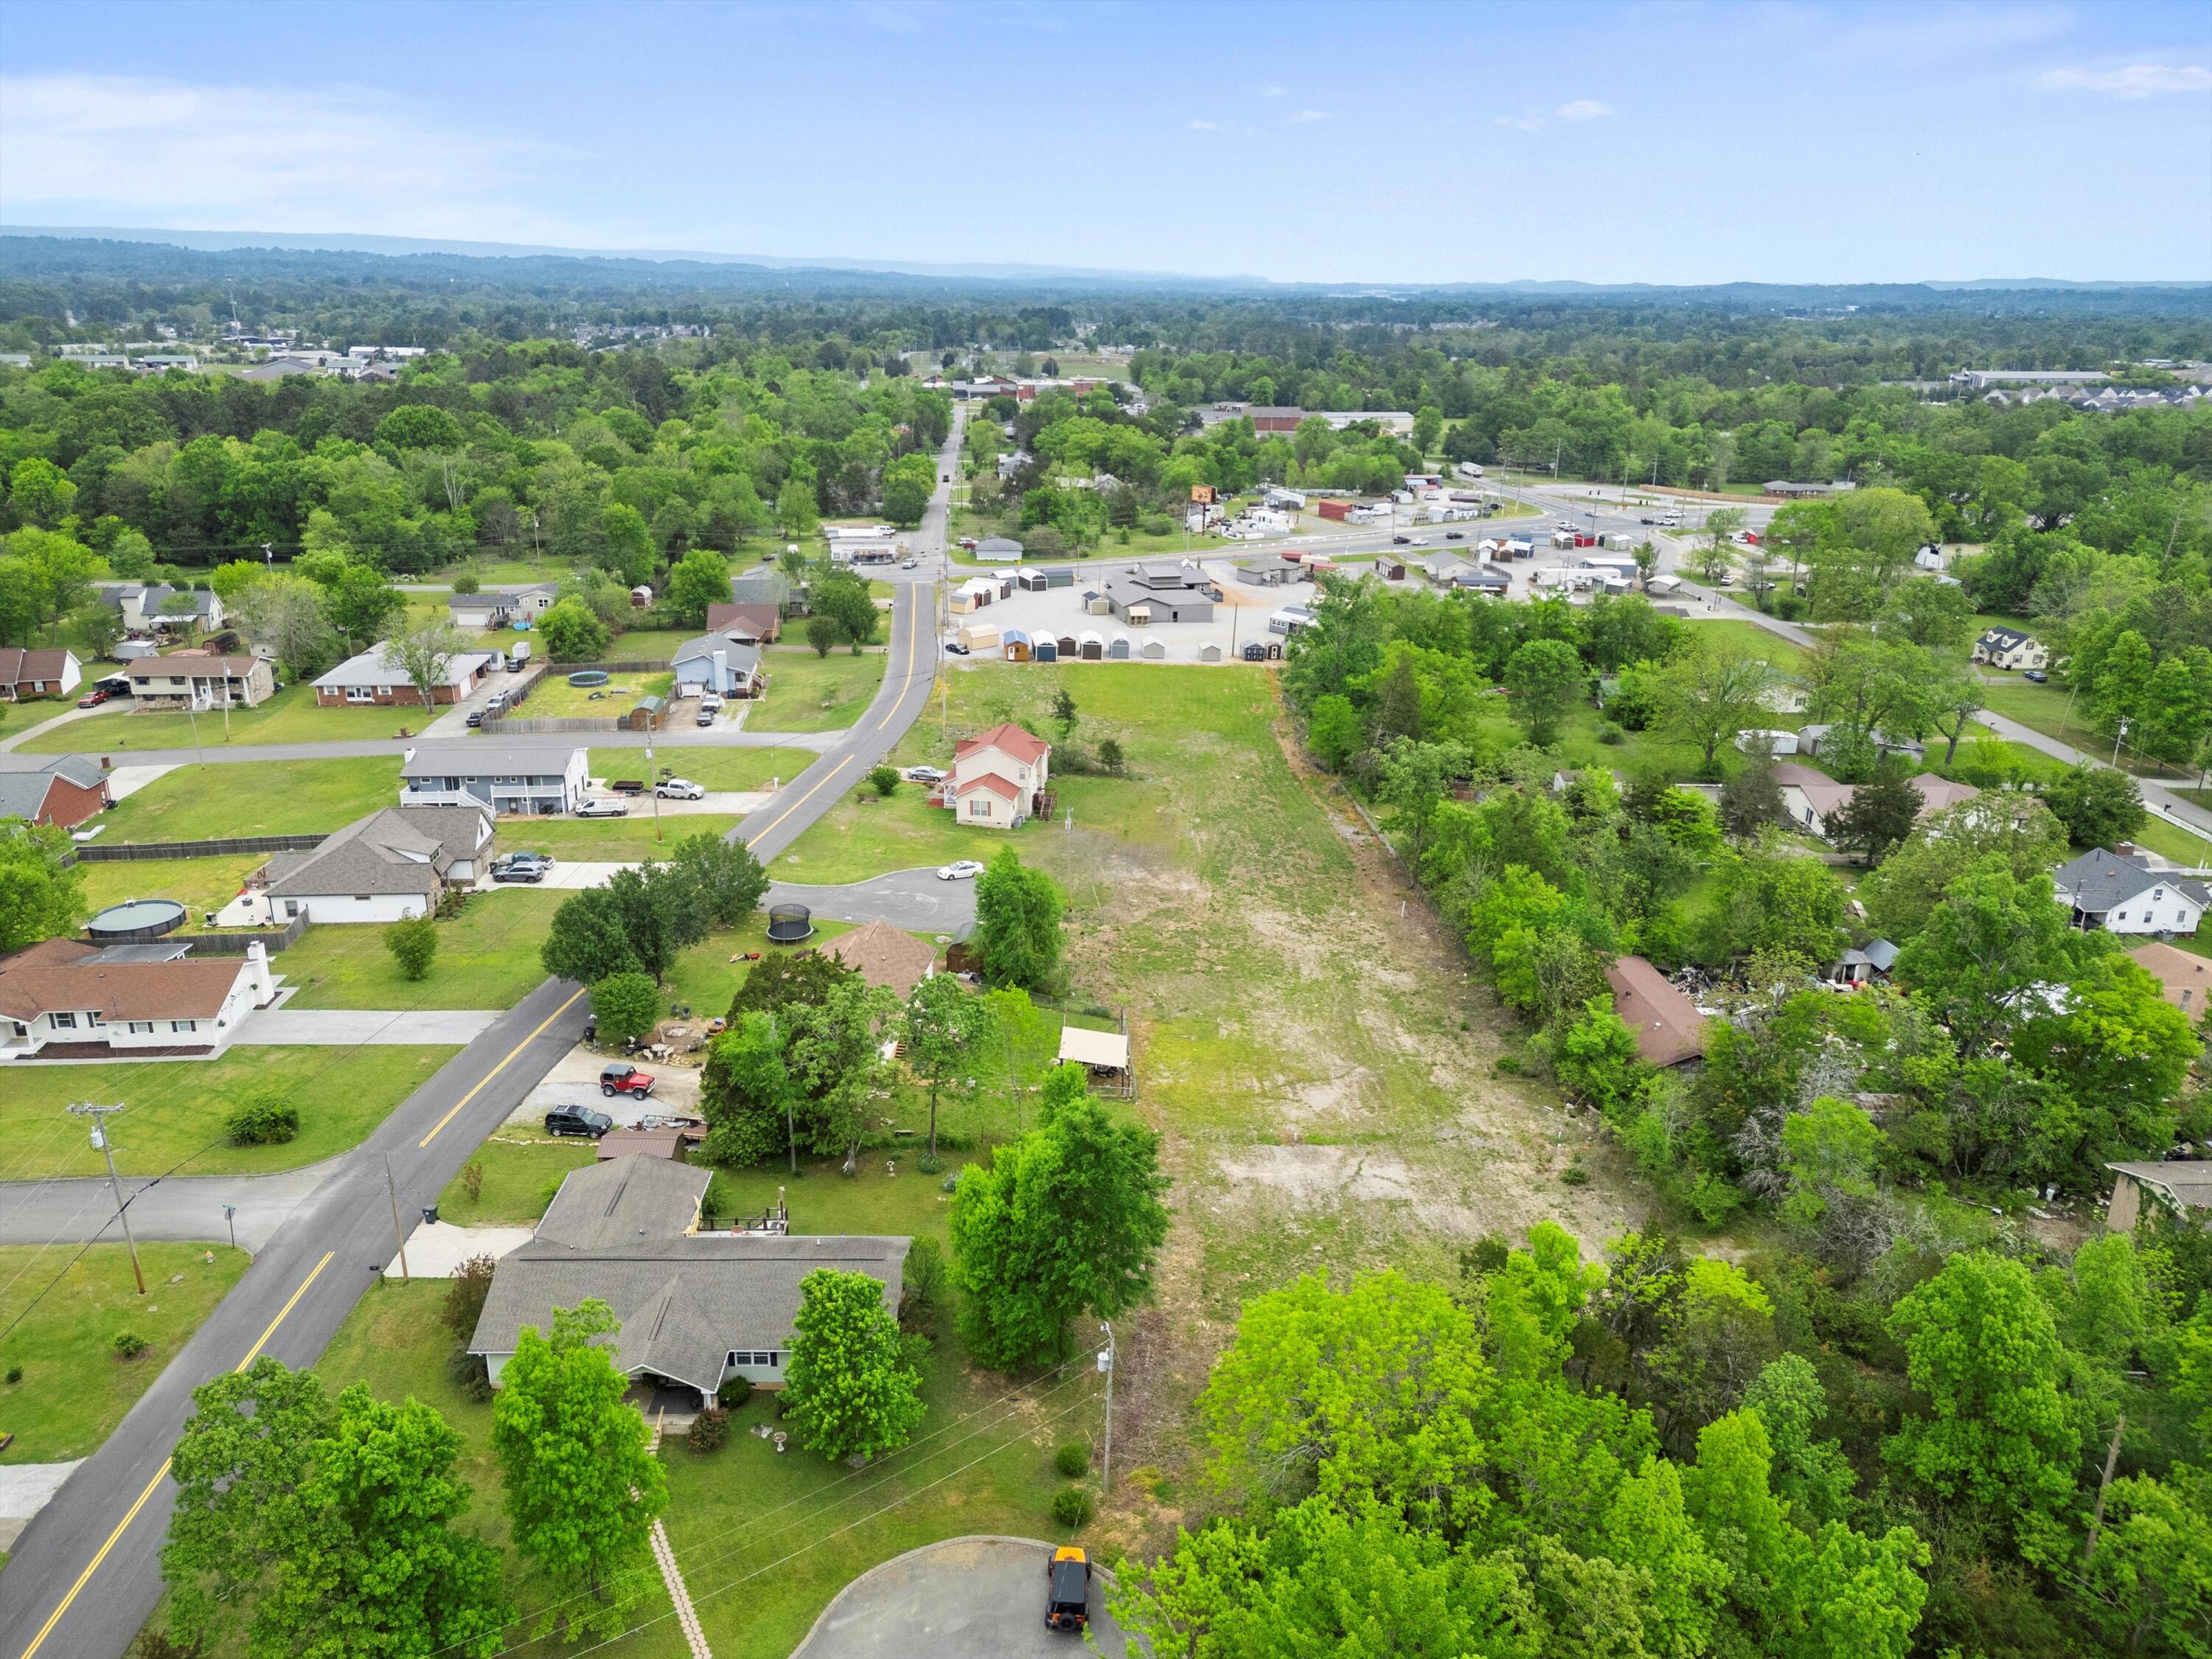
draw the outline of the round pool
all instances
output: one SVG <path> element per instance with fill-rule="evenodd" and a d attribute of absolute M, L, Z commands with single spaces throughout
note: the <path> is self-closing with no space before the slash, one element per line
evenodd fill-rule
<path fill-rule="evenodd" d="M 581 688 L 604 686 L 608 683 L 611 675 L 605 671 L 586 670 L 572 673 L 566 677 L 570 685 Z"/>
<path fill-rule="evenodd" d="M 94 940 L 105 942 L 150 941 L 167 934 L 184 924 L 188 916 L 185 905 L 169 899 L 131 899 L 106 908 L 90 919 L 86 925 L 87 934 Z"/>

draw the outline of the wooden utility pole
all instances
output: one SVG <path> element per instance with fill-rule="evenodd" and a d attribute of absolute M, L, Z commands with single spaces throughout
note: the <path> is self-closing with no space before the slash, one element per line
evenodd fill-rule
<path fill-rule="evenodd" d="M 395 1232 L 398 1260 L 402 1270 L 403 1282 L 411 1282 L 404 1250 L 404 1237 L 401 1226 L 396 1199 L 396 1188 L 391 1170 L 388 1153 L 383 1159 L 387 1185 L 387 1192 Z"/>
<path fill-rule="evenodd" d="M 118 1214 L 129 1249 L 138 1294 L 144 1297 L 148 1290 L 127 1218 L 127 1208 L 112 1158 L 112 1148 L 104 1130 L 104 1118 L 125 1109 L 122 1104 L 98 1104 L 81 1103 L 68 1106 L 70 1114 L 92 1118 L 91 1144 L 103 1153 Z"/>

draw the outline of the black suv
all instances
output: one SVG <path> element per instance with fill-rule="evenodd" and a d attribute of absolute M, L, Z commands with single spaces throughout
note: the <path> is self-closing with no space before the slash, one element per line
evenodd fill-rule
<path fill-rule="evenodd" d="M 582 1136 L 597 1139 L 613 1128 L 613 1120 L 607 1114 L 585 1107 L 556 1108 L 545 1115 L 543 1125 L 547 1134 L 556 1136 Z"/>

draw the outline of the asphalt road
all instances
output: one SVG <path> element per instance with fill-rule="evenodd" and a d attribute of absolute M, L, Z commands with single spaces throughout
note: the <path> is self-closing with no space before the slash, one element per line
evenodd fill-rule
<path fill-rule="evenodd" d="M 975 916 L 975 884 L 973 879 L 939 881 L 933 866 L 892 872 L 859 883 L 826 887 L 773 882 L 763 903 L 796 902 L 806 904 L 816 919 L 861 922 L 881 920 L 906 931 L 950 934 Z"/>
<path fill-rule="evenodd" d="M 141 1241 L 223 1243 L 231 1235 L 222 1212 L 225 1203 L 234 1206 L 236 1243 L 249 1252 L 259 1251 L 299 1206 L 342 1170 L 346 1155 L 297 1170 L 257 1176 L 124 1176 L 122 1180 L 133 1235 Z M 0 1246 L 122 1241 L 110 1185 L 103 1177 L 10 1183 L 0 1208 Z"/>
<path fill-rule="evenodd" d="M 1054 1546 L 1037 1540 L 973 1535 L 928 1546 L 884 1563 L 849 1583 L 823 1612 L 792 1659 L 908 1659 L 908 1656 L 959 1656 L 959 1659 L 1054 1659 L 1055 1656 L 1096 1653 L 1118 1659 L 1135 1650 L 1103 1607 L 1106 1575 L 1095 1570 L 1089 1595 L 1090 1642 L 1044 1629 L 1045 1570 Z"/>

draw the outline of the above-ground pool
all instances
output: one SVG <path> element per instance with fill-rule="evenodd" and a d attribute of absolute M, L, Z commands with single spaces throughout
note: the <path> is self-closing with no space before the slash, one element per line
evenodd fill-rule
<path fill-rule="evenodd" d="M 188 915 L 185 905 L 168 899 L 131 899 L 102 910 L 86 924 L 86 933 L 94 939 L 105 942 L 150 941 L 167 934 L 184 924 Z"/>
<path fill-rule="evenodd" d="M 582 688 L 603 686 L 609 683 L 610 676 L 608 671 L 586 670 L 571 673 L 566 677 L 572 686 Z"/>

